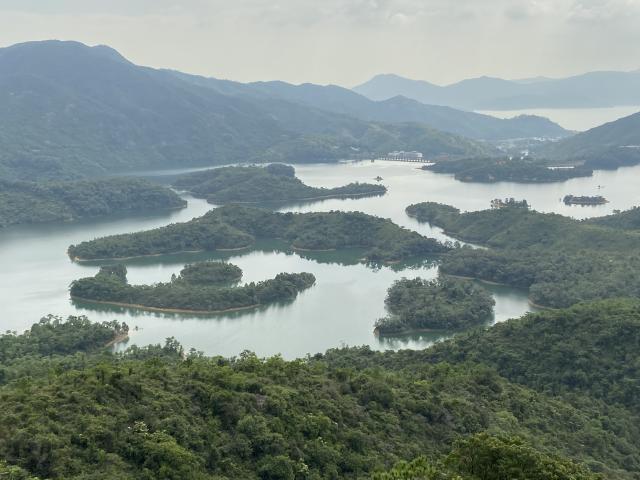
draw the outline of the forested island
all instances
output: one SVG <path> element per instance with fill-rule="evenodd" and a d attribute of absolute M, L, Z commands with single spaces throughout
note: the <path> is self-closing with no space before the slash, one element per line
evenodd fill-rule
<path fill-rule="evenodd" d="M 214 204 L 237 203 L 263 203 L 267 202 L 280 203 L 286 202 L 316 200 L 328 198 L 354 198 L 366 196 L 377 196 L 386 194 L 386 189 L 383 185 L 360 183 L 352 183 L 338 188 L 318 188 L 305 185 L 301 180 L 296 177 L 294 167 L 282 164 L 270 164 L 266 166 L 234 166 L 218 168 L 186 175 L 179 178 L 174 182 L 174 186 L 179 189 L 186 190 L 198 198 L 205 198 L 209 202 Z"/>
<path fill-rule="evenodd" d="M 187 203 L 170 189 L 141 179 L 118 177 L 111 178 L 62 182 L 44 182 L 40 183 L 0 180 L 0 227 L 17 224 L 37 223 L 59 221 L 67 221 L 108 215 L 183 208 Z"/>
<path fill-rule="evenodd" d="M 584 206 L 587 205 L 603 205 L 609 202 L 602 196 L 581 196 L 567 195 L 563 198 L 563 202 L 567 205 L 580 205 Z"/>
<path fill-rule="evenodd" d="M 91 324 L 86 318 L 44 319 L 24 334 L 0 335 L 0 426 L 0 474 L 8 478 L 65 480 L 129 478 L 287 480 L 302 478 L 454 479 L 589 480 L 634 480 L 640 471 L 638 385 L 639 370 L 640 306 L 637 301 L 619 300 L 580 305 L 567 310 L 538 313 L 459 336 L 422 351 L 374 352 L 367 348 L 343 348 L 289 362 L 277 357 L 262 359 L 247 351 L 235 358 L 207 357 L 170 339 L 162 346 L 132 347 L 120 354 L 103 347 L 127 327 L 117 322 Z"/>
<path fill-rule="evenodd" d="M 273 279 L 252 283 L 237 287 L 228 285 L 240 280 L 242 273 L 238 266 L 215 262 L 204 262 L 186 266 L 178 276 L 174 276 L 170 282 L 151 285 L 130 285 L 127 281 L 127 271 L 125 265 L 102 266 L 96 275 L 74 281 L 70 288 L 71 298 L 78 300 L 85 300 L 134 308 L 171 312 L 213 313 L 251 308 L 276 302 L 282 302 L 294 300 L 300 291 L 310 288 L 315 282 L 314 274 L 307 273 L 280 273 Z"/>
<path fill-rule="evenodd" d="M 440 266 L 442 272 L 453 275 L 472 277 L 529 289 L 531 303 L 547 307 L 565 307 L 583 301 L 625 296 L 640 297 L 640 238 L 635 233 L 612 227 L 617 223 L 608 221 L 610 227 L 601 226 L 589 221 L 580 221 L 555 214 L 545 214 L 521 208 L 505 208 L 463 213 L 454 207 L 433 203 L 423 203 L 407 207 L 407 213 L 417 219 L 443 228 L 447 234 L 464 241 L 489 246 L 482 249 L 467 247 L 458 248 L 443 256 Z"/>
<path fill-rule="evenodd" d="M 543 183 L 560 182 L 575 178 L 592 176 L 593 172 L 591 168 L 583 166 L 575 166 L 564 168 L 551 168 L 546 161 L 519 157 L 515 158 L 471 157 L 473 158 L 454 159 L 438 162 L 434 164 L 422 166 L 422 169 L 439 173 L 454 174 L 455 179 L 465 182 L 492 183 L 503 181 L 521 183 Z"/>
<path fill-rule="evenodd" d="M 331 250 L 357 247 L 365 249 L 365 259 L 374 262 L 397 261 L 413 257 L 440 254 L 449 250 L 449 246 L 399 226 L 389 220 L 357 212 L 282 213 L 261 209 L 236 205 L 228 205 L 213 210 L 200 217 L 184 223 L 173 224 L 149 231 L 105 237 L 69 247 L 68 252 L 72 259 L 82 260 L 110 259 L 176 253 L 186 251 L 206 251 L 249 248 L 257 239 L 281 239 L 293 248 L 303 250 Z"/>
<path fill-rule="evenodd" d="M 385 302 L 389 315 L 378 320 L 375 325 L 376 333 L 386 335 L 403 333 L 422 330 L 453 330 L 472 327 L 486 323 L 492 319 L 495 301 L 489 291 L 467 280 L 442 277 L 430 281 L 419 278 L 398 280 L 389 288 Z"/>

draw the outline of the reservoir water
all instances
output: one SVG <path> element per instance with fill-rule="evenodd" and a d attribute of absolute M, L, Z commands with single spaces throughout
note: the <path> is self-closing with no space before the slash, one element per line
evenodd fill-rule
<path fill-rule="evenodd" d="M 394 280 L 404 277 L 434 278 L 438 269 L 430 259 L 416 265 L 398 265 L 373 268 L 357 262 L 361 252 L 295 253 L 277 245 L 261 244 L 254 251 L 240 252 L 184 254 L 126 261 L 130 283 L 150 283 L 167 280 L 187 263 L 205 259 L 225 259 L 240 266 L 244 272 L 243 281 L 257 281 L 272 277 L 281 272 L 310 272 L 317 276 L 317 283 L 291 303 L 229 314 L 209 315 L 163 314 L 70 302 L 67 286 L 75 279 L 95 274 L 98 265 L 72 263 L 65 253 L 68 245 L 106 235 L 143 230 L 196 217 L 214 207 L 201 200 L 186 196 L 188 207 L 182 210 L 134 217 L 105 219 L 75 223 L 14 227 L 0 230 L 0 299 L 2 303 L 1 330 L 23 331 L 45 314 L 68 315 L 86 315 L 95 321 L 118 319 L 126 321 L 133 329 L 129 344 L 162 343 L 166 337 L 175 336 L 185 347 L 226 356 L 236 355 L 246 349 L 263 356 L 279 353 L 288 358 L 298 357 L 345 345 L 368 345 L 376 349 L 422 348 L 454 332 L 431 333 L 390 339 L 373 336 L 374 321 L 385 314 L 384 299 L 387 289 Z M 510 183 L 486 184 L 467 184 L 456 181 L 452 177 L 419 170 L 415 164 L 367 161 L 332 165 L 302 165 L 296 167 L 298 175 L 305 183 L 316 186 L 338 186 L 354 181 L 371 181 L 379 175 L 389 190 L 386 196 L 353 200 L 332 200 L 281 207 L 281 211 L 302 211 L 356 210 L 388 218 L 403 226 L 440 239 L 448 239 L 438 230 L 407 217 L 403 209 L 412 202 L 431 201 L 451 204 L 463 210 L 487 209 L 491 199 L 501 197 L 526 198 L 535 209 L 583 218 L 611 213 L 615 209 L 627 209 L 640 203 L 637 181 L 640 176 L 640 166 L 608 172 L 596 172 L 595 177 L 576 179 L 557 184 L 523 185 Z M 526 291 L 489 285 L 496 300 L 495 322 L 519 316 L 530 310 Z M 596 207 L 567 207 L 559 200 L 566 194 L 583 195 L 602 194 L 610 200 L 608 204 Z"/>

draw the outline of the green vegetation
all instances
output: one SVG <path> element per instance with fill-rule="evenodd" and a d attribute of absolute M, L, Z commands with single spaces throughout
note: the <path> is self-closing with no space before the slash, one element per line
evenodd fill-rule
<path fill-rule="evenodd" d="M 374 475 L 373 480 L 549 480 L 594 480 L 602 477 L 567 459 L 547 454 L 531 447 L 517 437 L 493 436 L 483 433 L 457 441 L 452 451 L 434 464 L 430 463 L 426 457 L 421 457 L 411 462 L 401 462 L 390 471 Z"/>
<path fill-rule="evenodd" d="M 529 203 L 525 200 L 517 200 L 512 197 L 503 199 L 498 198 L 494 199 L 490 202 L 491 208 L 503 208 L 507 207 L 512 208 L 520 208 L 529 209 Z"/>
<path fill-rule="evenodd" d="M 180 208 L 186 206 L 186 202 L 171 190 L 141 179 L 125 178 L 109 178 L 105 179 L 65 182 L 50 182 L 44 183 L 0 181 L 0 227 L 15 224 L 35 223 L 57 221 L 65 221 L 116 214 Z"/>
<path fill-rule="evenodd" d="M 282 239 L 295 249 L 310 250 L 329 250 L 356 247 L 367 249 L 365 256 L 367 260 L 377 262 L 403 260 L 415 256 L 435 255 L 447 251 L 450 247 L 398 226 L 389 220 L 355 212 L 306 213 L 302 214 L 282 213 L 235 205 L 228 205 L 211 211 L 203 216 L 185 223 L 175 224 L 144 232 L 112 236 L 82 243 L 69 248 L 69 256 L 80 260 L 120 258 L 138 256 L 174 253 L 184 251 L 246 248 L 252 245 L 256 239 Z"/>
<path fill-rule="evenodd" d="M 206 357 L 194 351 L 187 352 L 172 338 L 164 346 L 136 347 L 117 355 L 99 347 L 124 328 L 116 322 L 94 326 L 85 321 L 42 321 L 47 336 L 11 335 L 0 336 L 0 401 L 0 471 L 55 480 L 112 479 L 311 479 L 420 478 L 478 480 L 526 479 L 589 480 L 597 478 L 632 480 L 640 475 L 640 411 L 638 402 L 640 303 L 618 300 L 577 306 L 567 310 L 539 313 L 484 329 L 478 329 L 423 351 L 375 352 L 365 348 L 338 349 L 301 360 L 285 361 L 279 357 L 260 359 L 246 351 L 236 358 Z M 65 348 L 44 348 L 44 337 Z M 31 340 L 40 344 L 24 353 Z"/>
<path fill-rule="evenodd" d="M 421 221 L 440 226 L 449 234 L 464 241 L 485 245 L 489 249 L 459 248 L 444 256 L 441 265 L 442 273 L 477 278 L 520 287 L 529 288 L 531 301 L 536 304 L 551 307 L 565 307 L 583 301 L 617 297 L 640 297 L 640 238 L 634 233 L 582 222 L 554 214 L 545 214 L 520 208 L 506 208 L 464 213 L 452 207 L 433 203 L 423 203 L 407 207 L 407 213 Z"/>
<path fill-rule="evenodd" d="M 640 207 L 635 207 L 626 211 L 625 211 L 602 217 L 597 217 L 585 220 L 585 223 L 624 230 L 640 230 Z"/>
<path fill-rule="evenodd" d="M 572 178 L 592 176 L 593 170 L 583 166 L 577 166 L 570 168 L 549 168 L 548 162 L 529 158 L 491 158 L 474 157 L 468 158 L 442 161 L 432 165 L 425 165 L 421 169 L 441 173 L 454 174 L 455 179 L 465 182 L 491 183 L 504 181 L 522 183 L 538 183 L 561 182 Z"/>
<path fill-rule="evenodd" d="M 238 162 L 303 162 L 334 161 L 359 155 L 373 157 L 377 154 L 398 149 L 420 150 L 426 154 L 487 155 L 494 151 L 490 146 L 420 125 L 374 123 L 270 96 L 257 94 L 250 86 L 234 84 L 241 92 L 229 92 L 192 82 L 186 75 L 134 65 L 115 51 L 105 46 L 89 47 L 78 43 L 49 41 L 26 43 L 0 49 L 0 139 L 3 147 L 0 153 L 0 178 L 23 180 L 68 179 L 136 170 L 228 164 Z"/>
<path fill-rule="evenodd" d="M 254 307 L 271 303 L 290 301 L 296 298 L 299 292 L 311 287 L 315 282 L 315 277 L 309 273 L 300 273 L 296 274 L 280 273 L 275 278 L 257 283 L 253 282 L 239 287 L 225 287 L 220 284 L 239 280 L 242 273 L 238 266 L 209 262 L 186 266 L 178 277 L 174 276 L 170 282 L 151 285 L 128 285 L 126 276 L 127 272 L 124 265 L 102 267 L 95 276 L 77 280 L 72 283 L 70 290 L 72 298 L 142 308 L 172 311 L 217 312 Z"/>
<path fill-rule="evenodd" d="M 215 284 L 222 285 L 235 283 L 241 280 L 242 276 L 242 271 L 237 265 L 226 263 L 209 261 L 207 262 L 202 262 L 186 265 L 180 273 L 180 277 L 187 283 L 194 285 L 210 285 Z"/>
<path fill-rule="evenodd" d="M 493 313 L 494 300 L 489 292 L 470 281 L 443 277 L 435 280 L 428 281 L 420 278 L 412 279 L 402 279 L 395 282 L 388 291 L 385 303 L 390 315 L 377 321 L 375 327 L 377 332 L 384 334 L 394 334 L 413 330 L 430 329 L 444 329 L 448 330 L 457 329 L 479 325 L 492 319 Z"/>
<path fill-rule="evenodd" d="M 589 168 L 600 169 L 615 169 L 619 167 L 640 164 L 640 112 L 632 115 L 625 117 L 551 144 L 544 149 L 544 154 L 559 159 L 565 159 L 582 162 Z"/>
<path fill-rule="evenodd" d="M 233 202 L 242 203 L 286 202 L 336 197 L 353 197 L 383 195 L 387 188 L 381 185 L 354 183 L 345 186 L 334 188 L 318 188 L 307 186 L 299 179 L 295 177 L 295 168 L 280 164 L 271 164 L 265 167 L 251 166 L 246 167 L 238 166 L 224 167 L 196 173 L 181 177 L 173 184 L 177 188 L 187 190 L 199 198 L 206 198 L 210 203 L 221 204 Z"/>

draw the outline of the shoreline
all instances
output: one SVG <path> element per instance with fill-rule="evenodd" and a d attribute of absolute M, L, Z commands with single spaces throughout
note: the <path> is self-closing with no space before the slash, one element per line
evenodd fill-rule
<path fill-rule="evenodd" d="M 460 331 L 464 331 L 465 329 L 458 330 L 436 329 L 423 328 L 417 329 L 411 329 L 388 333 L 384 332 L 380 332 L 379 328 L 375 327 L 373 332 L 376 337 L 390 337 L 397 338 L 409 336 L 416 334 L 427 333 L 432 333 L 439 334 L 437 333 L 447 334 L 452 332 L 455 333 Z"/>
<path fill-rule="evenodd" d="M 276 204 L 283 203 L 290 203 L 304 201 L 312 201 L 336 198 L 353 198 L 367 196 L 384 196 L 387 192 L 386 190 L 383 192 L 376 192 L 372 191 L 360 193 L 344 194 L 336 194 L 312 197 L 299 198 L 295 199 L 282 199 L 268 200 L 246 201 L 227 201 L 217 202 L 213 199 L 206 197 L 194 197 L 205 199 L 208 203 L 216 205 L 236 204 L 245 205 L 267 204 L 272 203 Z"/>
<path fill-rule="evenodd" d="M 121 302 L 96 300 L 73 296 L 69 297 L 74 300 L 105 305 L 116 306 L 135 309 L 142 310 L 166 313 L 178 313 L 201 314 L 199 315 L 208 314 L 216 314 L 253 309 L 263 305 L 261 304 L 257 304 L 241 307 L 235 307 L 219 310 L 196 310 L 186 309 L 168 308 L 147 306 L 138 304 L 132 304 Z"/>
<path fill-rule="evenodd" d="M 446 275 L 455 278 L 477 281 L 491 285 L 508 287 L 511 288 L 520 288 L 524 290 L 524 288 L 515 286 L 505 283 L 501 283 L 483 279 L 478 277 L 473 277 L 449 274 L 442 272 Z M 543 310 L 555 310 L 556 308 L 535 303 L 531 299 L 529 295 L 527 298 L 529 305 L 535 308 Z"/>
<path fill-rule="evenodd" d="M 503 286 L 513 288 L 523 288 L 521 287 L 515 287 L 512 285 L 506 283 L 502 283 L 483 279 L 479 277 L 475 277 L 459 275 L 449 274 L 445 272 L 441 272 L 445 275 L 454 278 L 468 280 L 479 281 L 490 285 L 499 286 Z"/>
<path fill-rule="evenodd" d="M 72 261 L 80 263 L 85 262 L 93 262 L 116 261 L 129 260 L 134 259 L 156 257 L 160 256 L 197 253 L 210 252 L 222 252 L 239 251 L 247 249 L 254 245 L 249 245 L 235 248 L 231 248 L 208 250 L 203 249 L 195 250 L 184 250 L 172 252 L 151 254 L 147 254 L 124 257 L 98 258 L 84 258 L 76 256 L 72 258 L 68 251 L 67 253 Z"/>
<path fill-rule="evenodd" d="M 183 205 L 179 206 L 148 209 L 136 210 L 127 210 L 105 215 L 96 215 L 72 217 L 64 219 L 62 218 L 44 221 L 27 222 L 23 222 L 4 224 L 0 224 L 0 230 L 12 227 L 43 226 L 81 224 L 84 221 L 92 221 L 113 218 L 129 218 L 138 215 L 177 211 L 187 208 L 189 202 L 185 201 Z"/>

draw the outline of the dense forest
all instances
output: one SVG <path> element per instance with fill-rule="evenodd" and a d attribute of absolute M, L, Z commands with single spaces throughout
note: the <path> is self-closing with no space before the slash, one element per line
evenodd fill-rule
<path fill-rule="evenodd" d="M 451 247 L 399 226 L 389 220 L 357 212 L 283 213 L 236 205 L 228 205 L 211 211 L 200 217 L 187 222 L 138 233 L 111 236 L 81 243 L 70 247 L 68 252 L 71 257 L 81 260 L 100 259 L 109 259 L 200 250 L 236 249 L 250 247 L 256 239 L 282 239 L 295 249 L 306 250 L 331 250 L 352 247 L 366 248 L 365 259 L 374 262 L 395 261 L 417 256 L 427 256 L 445 252 Z"/>
<path fill-rule="evenodd" d="M 579 221 L 556 214 L 545 214 L 520 208 L 509 207 L 475 212 L 461 213 L 454 207 L 433 203 L 423 203 L 407 207 L 407 213 L 421 221 L 442 227 L 447 233 L 462 240 L 491 247 L 486 249 L 466 247 L 458 248 L 443 257 L 440 268 L 445 273 L 482 279 L 515 286 L 529 288 L 531 301 L 536 304 L 551 307 L 566 307 L 582 301 L 626 296 L 640 298 L 640 238 L 633 232 L 596 225 L 589 221 Z"/>
<path fill-rule="evenodd" d="M 494 299 L 488 291 L 470 281 L 443 277 L 429 281 L 419 278 L 398 280 L 389 288 L 385 302 L 389 315 L 378 320 L 375 325 L 376 332 L 383 334 L 394 334 L 408 332 L 414 330 L 434 329 L 451 330 L 473 327 L 489 321 L 493 318 Z"/>
<path fill-rule="evenodd" d="M 455 441 L 451 452 L 432 462 L 423 456 L 409 462 L 403 461 L 387 472 L 373 474 L 372 480 L 551 480 L 595 480 L 603 477 L 567 459 L 537 450 L 516 437 L 490 435 L 485 432 Z"/>
<path fill-rule="evenodd" d="M 443 161 L 430 165 L 424 165 L 422 169 L 440 173 L 453 174 L 456 179 L 465 182 L 491 183 L 504 181 L 522 183 L 538 183 L 561 182 L 572 178 L 593 176 L 593 169 L 583 166 L 577 166 L 569 168 L 549 168 L 547 161 L 528 158 L 494 158 L 483 158 L 476 157 L 472 158 L 456 159 Z"/>
<path fill-rule="evenodd" d="M 640 475 L 638 387 L 640 305 L 635 301 L 612 300 L 530 315 L 485 329 L 478 329 L 422 351 L 374 352 L 367 348 L 344 348 L 290 362 L 278 357 L 261 359 L 246 351 L 235 358 L 206 357 L 194 351 L 187 352 L 172 338 L 164 346 L 134 347 L 118 355 L 102 347 L 127 327 L 116 322 L 94 325 L 84 319 L 44 319 L 24 335 L 9 334 L 0 337 L 0 460 L 0 473 L 20 479 L 229 479 L 284 480 L 338 478 L 502 480 L 507 479 L 530 480 L 637 479 Z"/>
<path fill-rule="evenodd" d="M 295 168 L 290 166 L 281 164 L 270 164 L 265 167 L 253 166 L 236 166 L 224 167 L 182 176 L 173 183 L 176 188 L 186 190 L 200 198 L 205 198 L 211 203 L 218 204 L 231 203 L 244 203 L 285 202 L 337 197 L 354 197 L 382 195 L 386 192 L 386 186 L 362 183 L 353 183 L 341 187 L 331 188 L 319 188 L 307 186 L 295 176 Z"/>
<path fill-rule="evenodd" d="M 170 311 L 215 312 L 251 308 L 271 303 L 291 301 L 295 299 L 299 292 L 311 287 L 315 282 L 314 274 L 307 273 L 279 273 L 275 278 L 259 282 L 252 282 L 238 287 L 228 285 L 241 279 L 242 272 L 239 267 L 218 262 L 204 262 L 186 266 L 178 276 L 173 276 L 170 282 L 150 285 L 130 285 L 127 281 L 127 271 L 124 265 L 103 266 L 94 277 L 83 278 L 73 282 L 70 288 L 71 298 L 108 303 L 138 308 Z"/>
<path fill-rule="evenodd" d="M 0 227 L 15 224 L 35 223 L 57 221 L 69 221 L 84 218 L 127 213 L 180 208 L 186 206 L 186 202 L 170 189 L 139 179 L 118 177 L 93 180 L 36 183 L 32 182 L 14 182 L 0 179 Z"/>
<path fill-rule="evenodd" d="M 602 217 L 597 217 L 586 220 L 585 223 L 625 230 L 640 230 L 640 207 L 635 207 L 625 211 Z"/>

